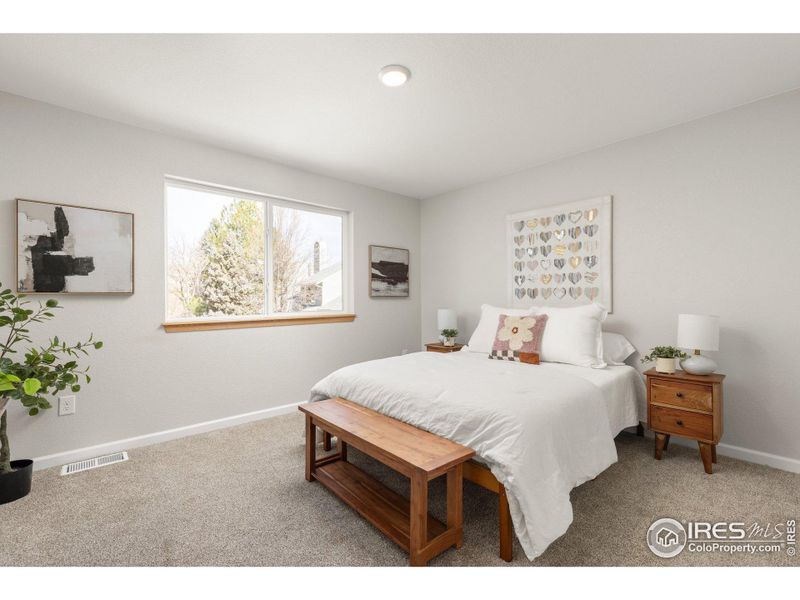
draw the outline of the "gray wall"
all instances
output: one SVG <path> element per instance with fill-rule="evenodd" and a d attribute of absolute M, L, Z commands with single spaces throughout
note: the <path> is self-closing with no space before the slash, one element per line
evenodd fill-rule
<path fill-rule="evenodd" d="M 798 365 L 797 345 L 800 335 L 800 92 L 794 92 L 423 201 L 422 206 L 422 332 L 424 341 L 436 336 L 435 312 L 438 307 L 457 308 L 464 337 L 473 331 L 482 302 L 507 305 L 504 259 L 504 217 L 508 213 L 608 194 L 614 195 L 613 285 L 614 313 L 608 318 L 607 329 L 625 334 L 641 351 L 657 344 L 675 344 L 677 315 L 684 312 L 721 315 L 720 371 L 726 373 L 724 443 L 800 460 L 800 393 L 794 378 Z"/>
<path fill-rule="evenodd" d="M 43 332 L 77 340 L 91 331 L 107 346 L 91 358 L 94 381 L 79 394 L 76 416 L 57 417 L 55 410 L 30 419 L 18 404 L 10 408 L 11 436 L 15 457 L 35 457 L 306 400 L 311 385 L 331 371 L 347 364 L 420 348 L 419 261 L 420 206 L 417 200 L 283 167 L 275 164 L 92 117 L 10 95 L 0 94 L 0 209 L 0 282 L 13 287 L 15 274 L 14 199 L 19 197 L 135 212 L 135 295 L 122 297 L 60 296 L 65 309 Z M 160 326 L 164 318 L 164 174 L 170 174 L 324 204 L 354 211 L 355 322 L 351 323 L 165 334 Z M 411 249 L 411 298 L 370 300 L 367 293 L 367 247 L 372 242 Z"/>

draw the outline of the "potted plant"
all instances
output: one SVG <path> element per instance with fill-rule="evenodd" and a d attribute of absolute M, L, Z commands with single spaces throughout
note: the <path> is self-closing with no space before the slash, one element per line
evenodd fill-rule
<path fill-rule="evenodd" d="M 458 335 L 458 329 L 444 329 L 441 331 L 441 335 L 443 338 L 443 342 L 444 346 L 451 347 L 455 345 L 455 340 Z"/>
<path fill-rule="evenodd" d="M 0 504 L 16 500 L 28 494 L 31 486 L 33 460 L 12 460 L 7 433 L 8 405 L 11 400 L 19 400 L 30 416 L 35 416 L 41 411 L 52 407 L 47 397 L 69 388 L 72 393 L 80 392 L 79 375 L 88 384 L 92 380 L 87 372 L 89 368 L 81 368 L 77 362 L 92 349 L 100 349 L 103 344 L 89 336 L 88 340 L 72 344 L 60 340 L 57 336 L 50 338 L 46 344 L 36 345 L 31 342 L 29 327 L 33 324 L 42 323 L 55 317 L 54 311 L 61 308 L 56 300 L 50 299 L 31 308 L 32 303 L 25 299 L 25 294 L 15 294 L 9 289 L 3 289 L 0 293 Z"/>
<path fill-rule="evenodd" d="M 670 374 L 675 372 L 675 358 L 685 358 L 686 354 L 677 348 L 670 346 L 656 346 L 650 350 L 650 354 L 643 357 L 640 362 L 644 363 L 655 362 L 656 366 L 655 368 L 657 372 Z"/>

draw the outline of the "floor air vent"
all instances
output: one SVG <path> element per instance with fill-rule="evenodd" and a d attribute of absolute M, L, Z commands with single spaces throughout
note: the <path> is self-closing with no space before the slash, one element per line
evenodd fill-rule
<path fill-rule="evenodd" d="M 127 452 L 119 452 L 102 456 L 75 462 L 62 466 L 61 471 L 62 476 L 101 467 L 128 460 L 128 456 Z"/>

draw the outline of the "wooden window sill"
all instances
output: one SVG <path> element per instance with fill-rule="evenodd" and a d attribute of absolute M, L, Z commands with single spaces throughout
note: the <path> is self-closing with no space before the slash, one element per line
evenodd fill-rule
<path fill-rule="evenodd" d="M 351 322 L 356 318 L 356 314 L 347 314 L 338 313 L 334 314 L 312 314 L 304 315 L 259 317 L 240 319 L 215 319 L 165 322 L 161 325 L 167 333 L 179 332 L 200 331 L 262 327 L 317 324 Z"/>

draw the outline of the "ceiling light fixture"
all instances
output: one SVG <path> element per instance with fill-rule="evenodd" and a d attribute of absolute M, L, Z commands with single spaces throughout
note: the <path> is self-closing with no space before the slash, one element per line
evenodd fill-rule
<path fill-rule="evenodd" d="M 389 87 L 398 87 L 404 85 L 410 77 L 411 73 L 409 69 L 400 65 L 387 65 L 380 70 L 379 75 L 380 82 Z"/>

